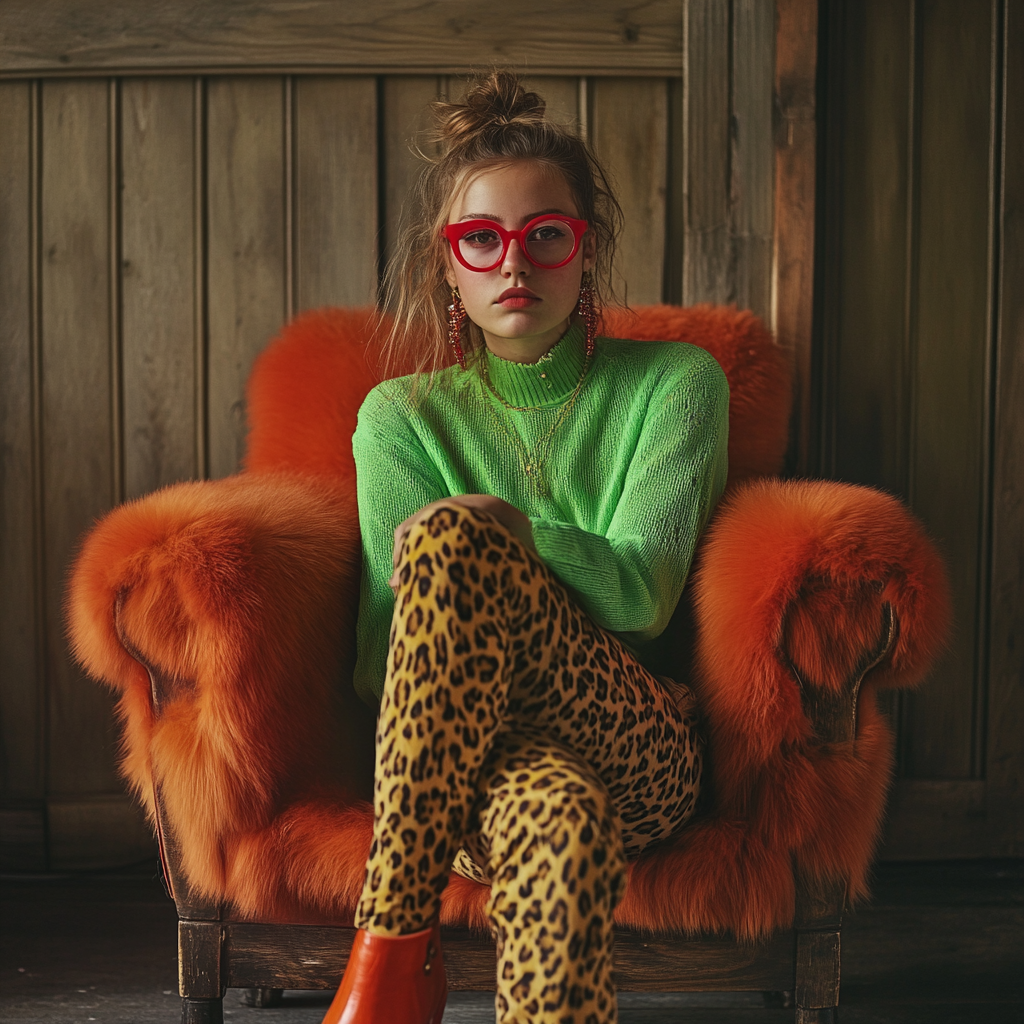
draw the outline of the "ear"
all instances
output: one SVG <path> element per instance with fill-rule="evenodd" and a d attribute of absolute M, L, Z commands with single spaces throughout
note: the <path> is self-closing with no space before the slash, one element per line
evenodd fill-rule
<path fill-rule="evenodd" d="M 454 261 L 452 255 L 451 247 L 445 244 L 445 279 L 450 288 L 455 289 L 457 286 L 457 281 L 454 269 Z"/>
<path fill-rule="evenodd" d="M 583 270 L 587 271 L 591 270 L 596 262 L 596 237 L 592 229 L 588 229 L 581 240 L 581 248 L 583 256 Z"/>

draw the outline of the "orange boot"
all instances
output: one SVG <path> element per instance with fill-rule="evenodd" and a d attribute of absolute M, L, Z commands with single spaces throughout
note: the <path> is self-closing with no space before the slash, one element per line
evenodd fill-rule
<path fill-rule="evenodd" d="M 361 929 L 356 934 L 341 984 L 322 1024 L 440 1024 L 447 999 L 447 984 L 440 944 L 439 924 L 435 922 L 432 928 L 401 936 L 379 936 Z"/>

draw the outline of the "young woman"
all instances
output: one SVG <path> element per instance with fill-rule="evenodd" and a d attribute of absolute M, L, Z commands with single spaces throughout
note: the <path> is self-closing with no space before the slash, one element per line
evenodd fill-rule
<path fill-rule="evenodd" d="M 543 118 L 544 104 L 509 72 L 478 79 L 463 104 L 436 104 L 439 149 L 418 186 L 419 221 L 409 231 L 391 272 L 397 312 L 391 347 L 416 346 L 419 371 L 375 387 L 364 401 L 353 440 L 364 554 L 355 685 L 366 700 L 380 701 L 375 768 L 375 825 L 351 958 L 326 1021 L 371 1024 L 438 1024 L 447 995 L 436 919 L 451 869 L 490 885 L 489 909 L 498 946 L 496 1010 L 499 1022 L 608 1022 L 617 1019 L 612 969 L 613 909 L 623 893 L 627 859 L 678 830 L 692 813 L 701 779 L 701 744 L 688 692 L 666 686 L 644 666 L 644 645 L 663 631 L 683 589 L 695 544 L 725 484 L 728 390 L 722 370 L 703 350 L 679 343 L 633 343 L 597 337 L 599 286 L 609 281 L 619 211 L 601 168 L 578 135 Z M 450 343 L 456 363 L 441 370 Z"/>

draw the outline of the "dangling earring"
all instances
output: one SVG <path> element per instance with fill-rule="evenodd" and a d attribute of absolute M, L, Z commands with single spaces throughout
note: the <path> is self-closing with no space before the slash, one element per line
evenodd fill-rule
<path fill-rule="evenodd" d="M 452 303 L 447 307 L 448 313 L 448 340 L 454 351 L 457 361 L 464 371 L 467 367 L 461 344 L 461 332 L 467 317 L 466 311 L 457 288 L 452 288 Z"/>
<path fill-rule="evenodd" d="M 586 355 L 588 359 L 593 355 L 600 314 L 595 302 L 595 293 L 592 276 L 589 271 L 585 271 L 582 276 L 580 292 L 576 312 L 584 323 L 586 332 Z"/>

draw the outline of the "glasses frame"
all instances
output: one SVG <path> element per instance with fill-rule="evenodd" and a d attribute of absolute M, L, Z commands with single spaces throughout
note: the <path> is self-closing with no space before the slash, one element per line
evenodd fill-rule
<path fill-rule="evenodd" d="M 557 269 L 570 263 L 579 251 L 582 238 L 590 226 L 588 221 L 557 214 L 536 216 L 519 230 L 507 230 L 495 221 L 480 218 L 446 225 L 441 232 L 448 242 L 453 253 L 460 264 L 470 271 L 484 273 L 493 271 L 505 261 L 511 240 L 516 240 L 526 259 L 532 264 L 542 269 Z M 571 252 L 565 259 L 555 264 L 543 264 L 532 258 L 524 243 L 529 231 L 538 224 L 555 220 L 567 224 L 573 232 L 574 242 Z M 484 267 L 472 266 L 462 254 L 458 244 L 465 235 L 482 228 L 494 229 L 502 240 L 501 256 L 492 264 Z"/>

